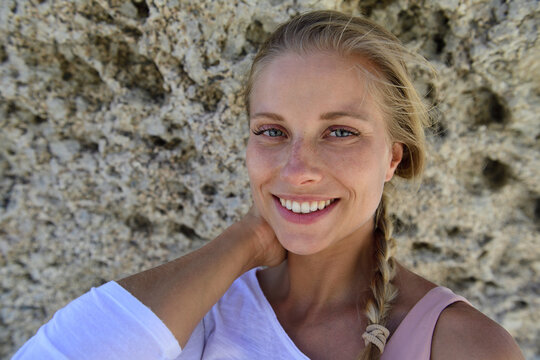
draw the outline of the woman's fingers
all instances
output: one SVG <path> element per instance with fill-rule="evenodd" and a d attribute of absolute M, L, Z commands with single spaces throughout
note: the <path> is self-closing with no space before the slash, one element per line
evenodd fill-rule
<path fill-rule="evenodd" d="M 281 263 L 286 257 L 286 250 L 282 247 L 277 238 L 273 229 L 260 214 L 258 210 L 255 206 L 252 206 L 248 212 L 240 222 L 245 226 L 252 231 L 256 254 L 256 258 L 258 259 L 258 266 L 275 266 Z"/>

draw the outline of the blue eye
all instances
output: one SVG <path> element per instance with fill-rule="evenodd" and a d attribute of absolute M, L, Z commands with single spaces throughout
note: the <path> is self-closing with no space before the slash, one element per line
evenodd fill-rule
<path fill-rule="evenodd" d="M 277 129 L 269 129 L 264 131 L 268 136 L 273 137 L 283 136 L 284 135 L 282 131 Z"/>
<path fill-rule="evenodd" d="M 264 134 L 269 137 L 277 137 L 284 136 L 284 133 L 280 130 L 275 128 L 271 128 L 269 129 L 253 130 L 253 134 L 255 135 L 259 135 Z"/>
<path fill-rule="evenodd" d="M 330 134 L 330 136 L 337 137 L 343 137 L 356 136 L 359 134 L 348 130 L 340 128 L 341 129 L 336 129 L 331 131 Z"/>

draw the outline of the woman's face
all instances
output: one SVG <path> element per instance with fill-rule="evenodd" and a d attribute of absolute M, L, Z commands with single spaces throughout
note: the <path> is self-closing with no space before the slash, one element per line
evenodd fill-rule
<path fill-rule="evenodd" d="M 388 137 L 382 113 L 367 86 L 365 76 L 355 65 L 369 69 L 370 63 L 359 57 L 345 57 L 324 53 L 317 53 L 302 56 L 286 52 L 264 66 L 254 84 L 250 99 L 250 134 L 247 150 L 247 164 L 255 206 L 274 230 L 281 244 L 290 252 L 303 255 L 313 254 L 331 247 L 348 245 L 346 239 L 353 240 L 373 232 L 373 216 L 381 197 L 384 183 L 390 180 L 402 156 L 402 144 L 392 144 Z"/>

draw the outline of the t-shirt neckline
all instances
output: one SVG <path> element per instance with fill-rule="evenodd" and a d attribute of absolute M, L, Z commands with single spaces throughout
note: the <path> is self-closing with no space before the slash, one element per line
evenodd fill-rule
<path fill-rule="evenodd" d="M 266 297 L 263 292 L 257 277 L 257 272 L 265 268 L 259 267 L 252 270 L 249 275 L 249 281 L 253 284 L 252 288 L 254 289 L 256 297 L 263 308 L 264 313 L 276 333 L 285 346 L 292 352 L 296 354 L 300 359 L 309 360 L 311 359 L 303 353 L 296 345 L 289 336 L 280 323 L 274 310 Z"/>
<path fill-rule="evenodd" d="M 292 340 L 282 326 L 274 310 L 263 292 L 257 277 L 257 272 L 265 267 L 259 267 L 249 271 L 249 280 L 252 284 L 252 287 L 255 291 L 255 295 L 262 307 L 265 314 L 276 333 L 282 341 L 291 351 L 295 353 L 303 359 L 308 360 L 311 359 L 301 351 Z M 396 334 L 400 334 L 400 328 L 404 328 L 408 318 L 412 311 L 417 308 L 422 306 L 433 294 L 446 288 L 440 286 L 436 286 L 428 291 L 424 295 L 409 311 L 392 334 L 387 343 L 386 348 L 390 347 Z"/>

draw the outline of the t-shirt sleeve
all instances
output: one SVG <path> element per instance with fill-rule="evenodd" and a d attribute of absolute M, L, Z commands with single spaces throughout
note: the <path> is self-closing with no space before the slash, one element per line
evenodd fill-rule
<path fill-rule="evenodd" d="M 147 307 L 116 282 L 112 281 L 97 288 L 92 288 L 89 292 L 74 300 L 65 307 L 56 312 L 52 319 L 41 327 L 36 334 L 22 346 L 12 359 L 16 360 L 25 359 L 158 359 L 175 359 L 181 354 L 181 349 L 175 337 L 160 319 Z"/>

